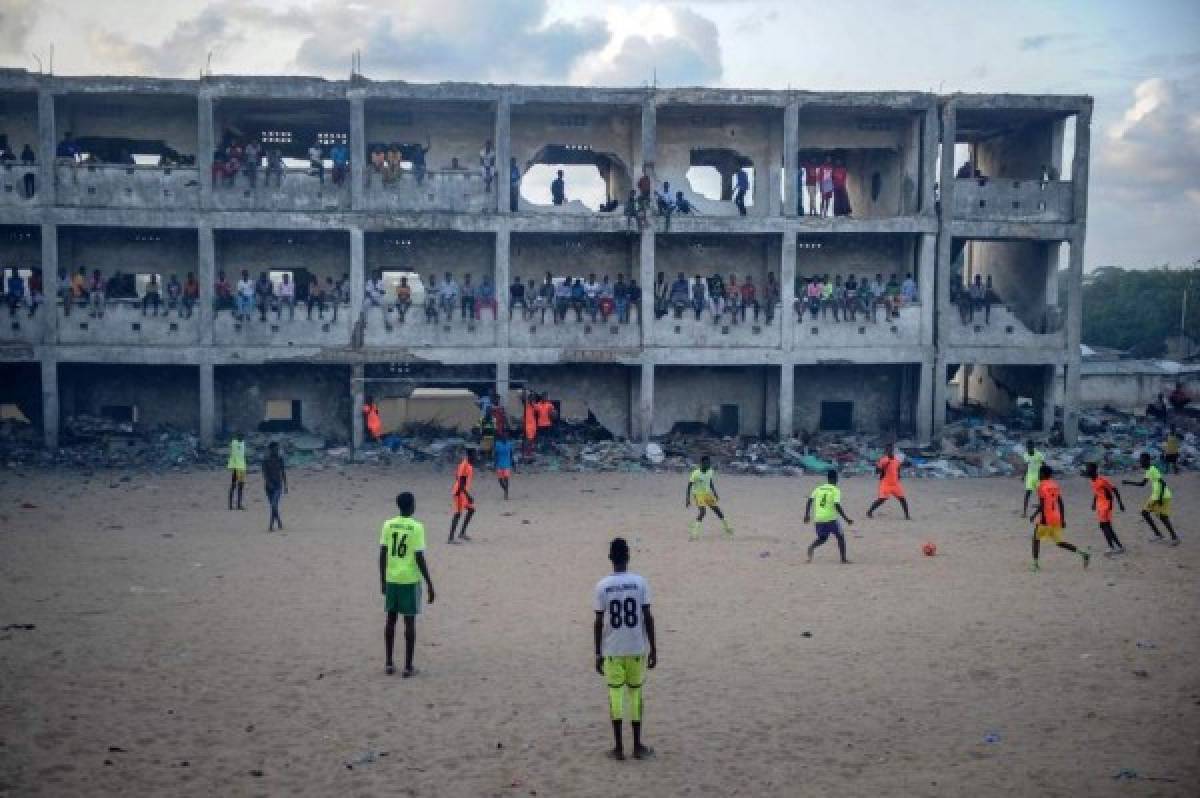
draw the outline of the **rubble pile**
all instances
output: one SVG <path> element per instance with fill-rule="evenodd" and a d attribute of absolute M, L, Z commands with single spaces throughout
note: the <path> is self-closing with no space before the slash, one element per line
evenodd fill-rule
<path fill-rule="evenodd" d="M 685 472 L 707 454 L 718 469 L 727 473 L 767 476 L 820 475 L 834 466 L 845 476 L 870 475 L 882 451 L 885 438 L 853 433 L 826 433 L 782 441 L 700 435 L 672 434 L 645 445 L 600 435 L 593 429 L 568 427 L 549 440 L 541 440 L 532 458 L 519 458 L 518 469 L 527 472 Z M 34 465 L 160 471 L 207 470 L 226 466 L 228 441 L 211 450 L 202 449 L 195 434 L 166 427 L 152 427 L 83 415 L 70 418 L 63 424 L 61 448 L 52 452 L 44 450 L 33 426 L 17 421 L 0 421 L 0 465 Z M 906 440 L 896 441 L 897 452 L 911 467 L 910 476 L 938 479 L 1018 475 L 1025 469 L 1021 454 L 1028 436 L 1025 420 L 970 417 L 947 423 L 939 440 L 927 448 Z M 390 434 L 357 450 L 306 432 L 253 432 L 246 437 L 248 458 L 252 467 L 261 461 L 269 442 L 277 441 L 289 465 L 317 470 L 354 463 L 388 466 L 424 463 L 441 470 L 454 464 L 463 446 L 478 444 L 473 438 L 422 429 L 415 434 Z M 1077 472 L 1093 460 L 1108 472 L 1132 472 L 1143 449 L 1160 459 L 1167 425 L 1143 417 L 1107 410 L 1087 412 L 1081 419 L 1081 433 L 1075 446 L 1038 444 L 1049 465 L 1062 472 Z M 1180 467 L 1200 468 L 1200 418 L 1184 413 L 1171 417 L 1180 437 Z"/>

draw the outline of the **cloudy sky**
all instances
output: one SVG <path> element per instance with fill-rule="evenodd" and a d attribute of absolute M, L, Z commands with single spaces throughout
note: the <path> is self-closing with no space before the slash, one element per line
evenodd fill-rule
<path fill-rule="evenodd" d="M 1200 0 L 909 0 L 903 3 L 886 0 L 690 0 L 659 2 L 556 0 L 174 0 L 150 4 L 140 0 L 0 0 L 0 65 L 31 68 L 53 48 L 56 74 L 139 74 L 196 77 L 211 54 L 214 73 L 348 75 L 350 51 L 360 50 L 367 77 L 430 80 L 644 85 L 656 76 L 659 84 L 774 88 L 1086 93 L 1096 98 L 1087 265 L 1186 265 L 1200 258 Z"/>

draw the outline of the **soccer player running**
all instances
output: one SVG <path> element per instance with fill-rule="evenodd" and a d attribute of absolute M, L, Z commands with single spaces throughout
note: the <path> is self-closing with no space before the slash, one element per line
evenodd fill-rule
<path fill-rule="evenodd" d="M 449 533 L 448 543 L 453 544 L 459 541 L 470 541 L 467 531 L 468 526 L 475 513 L 475 505 L 470 490 L 473 481 L 474 471 L 474 450 L 466 447 L 461 461 L 457 467 L 452 495 L 454 511 Z M 456 541 L 455 534 L 461 517 L 463 522 Z"/>
<path fill-rule="evenodd" d="M 513 443 L 504 432 L 500 432 L 493 448 L 494 467 L 497 479 L 503 491 L 505 502 L 509 499 L 510 478 L 514 468 Z"/>
<path fill-rule="evenodd" d="M 839 479 L 838 471 L 832 469 L 827 472 L 827 481 L 812 492 L 806 504 L 804 524 L 814 520 L 817 538 L 807 549 L 807 562 L 811 564 L 816 549 L 827 542 L 830 534 L 836 538 L 841 564 L 849 564 L 846 542 L 838 521 L 838 515 L 851 527 L 854 523 L 844 512 L 841 503 L 841 491 L 837 486 Z"/>
<path fill-rule="evenodd" d="M 385 599 L 386 624 L 385 628 L 386 674 L 393 674 L 395 670 L 393 658 L 396 620 L 398 616 L 404 616 L 405 658 L 403 677 L 408 678 L 414 675 L 413 658 L 415 643 L 415 618 L 420 613 L 421 583 L 423 579 L 427 589 L 427 601 L 434 604 L 435 592 L 424 554 L 425 546 L 425 531 L 422 523 L 412 517 L 415 510 L 415 499 L 410 492 L 399 493 L 396 500 L 400 515 L 385 521 L 381 528 L 379 562 L 381 589 Z"/>
<path fill-rule="evenodd" d="M 1039 482 L 1039 473 L 1045 459 L 1044 453 L 1036 449 L 1033 439 L 1027 439 L 1026 444 L 1026 451 L 1021 454 L 1026 466 L 1026 470 L 1024 479 L 1025 489 L 1022 514 L 1023 519 L 1028 516 L 1028 507 L 1031 496 L 1038 492 Z"/>
<path fill-rule="evenodd" d="M 1153 464 L 1149 453 L 1143 452 L 1139 458 L 1140 465 L 1145 471 L 1141 481 L 1122 480 L 1122 485 L 1145 486 L 1148 482 L 1151 486 L 1151 493 L 1141 512 L 1142 518 L 1150 527 L 1155 536 L 1149 542 L 1160 543 L 1165 540 L 1152 517 L 1156 514 L 1170 535 L 1170 546 L 1178 546 L 1181 542 L 1177 535 L 1169 518 L 1172 498 L 1172 493 L 1157 466 Z"/>
<path fill-rule="evenodd" d="M 1045 539 L 1052 540 L 1058 547 L 1079 554 L 1085 570 L 1090 562 L 1090 551 L 1079 549 L 1072 544 L 1063 540 L 1062 531 L 1065 527 L 1065 511 L 1059 486 L 1052 477 L 1054 471 L 1048 466 L 1042 465 L 1039 471 L 1039 481 L 1037 490 L 1038 504 L 1030 519 L 1034 524 L 1034 532 L 1032 540 L 1032 554 L 1033 558 L 1031 569 L 1035 573 L 1040 571 L 1039 557 L 1041 540 Z"/>
<path fill-rule="evenodd" d="M 279 452 L 278 443 L 273 441 L 268 445 L 268 456 L 264 459 L 262 469 L 264 481 L 264 486 L 270 509 L 269 531 L 273 531 L 277 522 L 279 530 L 284 529 L 279 509 L 280 500 L 282 495 L 288 493 L 287 475 L 284 461 Z"/>
<path fill-rule="evenodd" d="M 243 496 L 247 468 L 246 463 L 246 447 L 244 436 L 239 432 L 234 432 L 230 444 L 230 451 L 227 463 L 227 468 L 231 473 L 231 480 L 229 492 L 229 510 L 235 509 L 234 500 L 236 493 L 236 509 L 244 511 Z"/>
<path fill-rule="evenodd" d="M 903 510 L 906 520 L 911 520 L 905 494 L 900 482 L 900 471 L 902 463 L 895 455 L 893 444 L 887 443 L 883 455 L 876 465 L 876 472 L 879 477 L 879 488 L 878 497 L 869 508 L 866 514 L 867 518 L 873 518 L 873 513 L 890 498 L 897 499 Z"/>
<path fill-rule="evenodd" d="M 1086 465 L 1085 474 L 1090 481 L 1093 492 L 1092 509 L 1096 512 L 1099 525 L 1109 548 L 1104 555 L 1109 556 L 1124 554 L 1125 549 L 1113 529 L 1112 522 L 1113 505 L 1114 497 L 1121 511 L 1125 512 L 1125 507 L 1118 491 L 1111 481 L 1099 474 L 1097 463 L 1092 462 Z"/>
<path fill-rule="evenodd" d="M 653 755 L 653 750 L 642 743 L 643 687 L 646 668 L 654 669 L 657 661 L 655 628 L 650 587 L 643 577 L 627 570 L 630 557 L 628 544 L 622 537 L 611 540 L 608 553 L 614 572 L 599 581 L 593 594 L 595 670 L 606 678 L 615 745 L 609 756 L 617 760 L 625 760 L 622 727 L 625 704 L 625 692 L 629 693 L 629 714 L 633 737 L 633 758 L 644 759 Z"/>
<path fill-rule="evenodd" d="M 702 522 L 708 509 L 712 510 L 719 520 L 726 535 L 732 537 L 734 531 L 725 517 L 718 504 L 719 498 L 717 494 L 715 482 L 715 472 L 712 467 L 710 456 L 702 456 L 699 467 L 691 472 L 685 491 L 685 508 L 689 508 L 694 500 L 699 511 L 696 519 L 690 524 L 689 539 L 694 540 L 699 538 Z"/>

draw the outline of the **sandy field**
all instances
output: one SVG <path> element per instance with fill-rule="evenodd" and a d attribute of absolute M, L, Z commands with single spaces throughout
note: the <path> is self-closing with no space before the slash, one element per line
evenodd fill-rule
<path fill-rule="evenodd" d="M 1019 480 L 907 481 L 916 520 L 906 524 L 893 504 L 875 521 L 862 520 L 875 482 L 857 478 L 844 483 L 853 565 L 839 566 L 832 542 L 804 565 L 803 499 L 818 480 L 721 477 L 718 486 L 738 536 L 724 541 L 710 520 L 701 541 L 689 544 L 682 475 L 518 474 L 507 505 L 493 479 L 481 474 L 473 545 L 445 546 L 451 474 L 365 467 L 292 473 L 283 533 L 269 533 L 260 478 L 252 473 L 243 514 L 225 510 L 225 472 L 140 476 L 6 471 L 0 474 L 0 795 L 695 796 L 897 795 L 1194 796 L 1200 793 L 1200 545 L 1194 521 L 1200 477 L 1174 477 L 1176 517 L 1186 543 L 1175 549 L 1150 544 L 1132 511 L 1116 519 L 1131 554 L 1082 569 L 1078 558 L 1056 549 L 1044 552 L 1042 574 L 1029 574 L 1029 529 L 1019 517 Z M 647 681 L 645 734 L 656 760 L 612 762 L 604 683 L 593 671 L 590 590 L 608 570 L 607 543 L 617 533 L 634 544 L 632 567 L 652 582 L 659 633 L 659 665 Z M 384 675 L 377 532 L 401 488 L 416 492 L 438 599 L 418 621 L 417 678 Z M 1069 539 L 1102 548 L 1083 479 L 1065 479 Z M 1147 489 L 1127 488 L 1126 505 L 1138 508 Z M 923 540 L 937 542 L 937 557 L 921 556 Z"/>

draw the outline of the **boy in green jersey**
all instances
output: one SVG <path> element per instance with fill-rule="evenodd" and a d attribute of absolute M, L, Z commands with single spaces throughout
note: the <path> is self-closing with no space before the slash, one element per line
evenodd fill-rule
<path fill-rule="evenodd" d="M 807 562 L 811 563 L 816 549 L 827 542 L 829 536 L 833 535 L 836 539 L 842 564 L 849 564 L 845 539 L 838 522 L 838 515 L 849 525 L 853 525 L 853 521 L 846 516 L 840 502 L 842 494 L 837 486 L 838 474 L 836 470 L 830 470 L 827 474 L 827 482 L 817 487 L 812 493 L 806 504 L 804 523 L 815 520 L 817 539 L 807 548 Z"/>
<path fill-rule="evenodd" d="M 405 492 L 397 495 L 396 502 L 401 514 L 383 523 L 380 536 L 379 566 L 381 590 L 385 598 L 386 624 L 385 629 L 386 673 L 394 674 L 393 651 L 397 616 L 404 615 L 405 663 L 403 677 L 408 678 L 414 675 L 413 658 L 415 642 L 415 619 L 420 611 L 420 588 L 423 579 L 427 588 L 428 604 L 434 603 L 435 592 L 425 559 L 425 533 L 423 524 L 412 517 L 415 507 L 415 499 L 411 493 Z"/>
<path fill-rule="evenodd" d="M 244 511 L 243 498 L 247 466 L 246 461 L 246 445 L 243 434 L 235 431 L 231 439 L 229 456 L 227 462 L 227 468 L 231 474 L 231 480 L 229 494 L 229 510 L 235 509 L 234 500 L 236 494 L 236 509 Z"/>
<path fill-rule="evenodd" d="M 732 537 L 733 531 L 719 506 L 715 483 L 715 472 L 711 465 L 710 456 L 702 456 L 699 467 L 691 472 L 685 491 L 685 507 L 690 507 L 693 500 L 698 508 L 698 515 L 690 525 L 689 536 L 692 540 L 698 539 L 701 529 L 701 525 L 707 510 L 711 508 L 720 521 L 726 535 Z"/>
<path fill-rule="evenodd" d="M 1143 451 L 1138 460 L 1145 473 L 1141 481 L 1122 480 L 1123 485 L 1144 486 L 1149 483 L 1151 487 L 1151 494 L 1144 506 L 1141 514 L 1143 519 L 1150 527 L 1154 535 L 1150 542 L 1160 543 L 1165 540 L 1154 521 L 1155 514 L 1170 534 L 1170 546 L 1178 546 L 1181 542 L 1174 529 L 1170 517 L 1173 494 L 1165 481 L 1159 468 L 1153 464 L 1150 454 Z"/>
<path fill-rule="evenodd" d="M 1023 519 L 1028 516 L 1028 505 L 1031 497 L 1037 493 L 1040 480 L 1040 471 L 1045 459 L 1044 453 L 1036 449 L 1033 439 L 1027 439 L 1026 444 L 1026 450 L 1020 454 L 1026 465 L 1026 471 L 1024 477 L 1025 490 L 1024 494 L 1022 515 Z"/>

